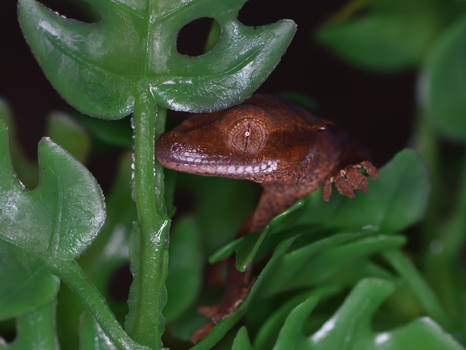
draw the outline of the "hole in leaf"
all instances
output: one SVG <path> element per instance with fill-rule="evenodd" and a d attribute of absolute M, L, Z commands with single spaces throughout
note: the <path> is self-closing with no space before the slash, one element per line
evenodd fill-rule
<path fill-rule="evenodd" d="M 100 17 L 94 7 L 85 2 L 74 1 L 66 0 L 39 0 L 43 5 L 65 17 L 70 18 L 83 22 L 89 23 L 93 23 L 99 21 Z"/>
<path fill-rule="evenodd" d="M 177 39 L 177 49 L 179 53 L 191 56 L 199 56 L 209 51 L 209 49 L 213 48 L 218 40 L 218 34 L 209 42 L 208 42 L 211 29 L 216 23 L 213 18 L 203 17 L 204 18 L 199 18 L 187 24 L 179 31 Z M 216 28 L 218 28 L 217 24 Z"/>
<path fill-rule="evenodd" d="M 16 333 L 16 320 L 13 318 L 9 319 L 8 319 L 0 321 L 0 339 L 2 339 L 3 340 L 7 343 L 12 343 L 15 339 L 17 334 Z M 0 341 L 0 345 L 1 344 L 1 340 Z"/>
<path fill-rule="evenodd" d="M 132 280 L 132 276 L 130 270 L 129 264 L 125 264 L 116 270 L 115 270 L 110 279 L 108 285 L 108 295 L 114 300 L 118 302 L 125 302 L 128 298 L 129 290 Z"/>

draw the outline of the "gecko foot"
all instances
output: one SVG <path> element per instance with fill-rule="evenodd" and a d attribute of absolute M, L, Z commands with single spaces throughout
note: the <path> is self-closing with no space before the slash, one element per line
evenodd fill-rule
<path fill-rule="evenodd" d="M 366 176 L 358 170 L 360 169 L 364 169 L 368 175 L 377 178 L 378 174 L 377 168 L 369 161 L 366 160 L 359 163 L 346 166 L 338 171 L 336 175 L 329 177 L 324 184 L 322 194 L 324 201 L 329 201 L 332 191 L 332 184 L 334 183 L 339 193 L 350 198 L 354 198 L 354 192 L 352 191 L 359 189 L 366 193 L 368 192 L 368 180 Z"/>

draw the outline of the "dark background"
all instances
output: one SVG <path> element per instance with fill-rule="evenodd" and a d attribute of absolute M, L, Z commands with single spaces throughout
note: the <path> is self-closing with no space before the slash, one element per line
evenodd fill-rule
<path fill-rule="evenodd" d="M 318 105 L 316 112 L 320 117 L 332 120 L 345 129 L 370 150 L 377 165 L 382 165 L 407 144 L 412 128 L 415 101 L 414 90 L 414 71 L 400 74 L 386 74 L 372 73 L 354 68 L 340 61 L 312 39 L 314 30 L 348 1 L 340 0 L 302 1 L 284 2 L 265 0 L 249 0 L 240 12 L 239 19 L 247 25 L 264 25 L 286 17 L 292 19 L 298 24 L 298 31 L 282 61 L 258 91 L 276 94 L 286 90 L 297 91 L 314 99 Z M 16 0 L 2 0 L 0 6 L 0 31 L 1 35 L 0 74 L 1 79 L 0 94 L 11 106 L 16 120 L 19 139 L 29 157 L 35 160 L 37 143 L 44 134 L 45 117 L 51 110 L 72 110 L 47 81 L 33 57 L 22 36 L 16 17 Z M 118 154 L 114 152 L 92 158 L 88 166 L 104 189 L 108 187 Z M 208 27 L 202 21 L 183 31 L 178 45 L 185 52 L 195 52 L 203 47 Z M 80 13 L 59 0 L 41 1 L 62 14 L 79 19 L 85 19 Z M 170 113 L 169 118 L 179 118 L 185 115 Z"/>

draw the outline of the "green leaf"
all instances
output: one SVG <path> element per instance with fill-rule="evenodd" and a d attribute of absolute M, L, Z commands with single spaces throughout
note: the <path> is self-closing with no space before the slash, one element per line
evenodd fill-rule
<path fill-rule="evenodd" d="M 33 311 L 18 317 L 17 322 L 17 338 L 12 345 L 5 348 L 9 350 L 28 350 L 32 349 L 37 350 L 59 350 L 59 347 L 56 335 L 55 302 L 51 302 Z M 0 349 L 4 349 L 2 345 L 2 340 L 0 337 Z"/>
<path fill-rule="evenodd" d="M 172 321 L 189 308 L 197 298 L 201 287 L 202 277 L 202 256 L 200 250 L 200 242 L 198 229 L 196 221 L 191 217 L 182 217 L 176 224 L 171 235 L 170 256 L 167 283 L 168 300 L 164 310 L 164 314 L 168 322 Z"/>
<path fill-rule="evenodd" d="M 110 119 L 118 119 L 132 112 L 136 100 L 142 91 L 151 93 L 158 104 L 170 109 L 195 112 L 223 109 L 250 96 L 272 71 L 291 40 L 296 28 L 295 22 L 284 20 L 265 26 L 254 28 L 242 25 L 235 17 L 246 0 L 217 1 L 147 0 L 98 0 L 91 2 L 103 20 L 96 23 L 84 23 L 67 19 L 49 10 L 34 0 L 20 0 L 18 4 L 18 16 L 24 34 L 47 77 L 68 102 L 86 114 L 101 116 Z M 177 52 L 175 45 L 178 31 L 186 24 L 200 17 L 212 17 L 220 25 L 222 34 L 214 49 L 198 57 L 188 57 Z"/>
<path fill-rule="evenodd" d="M 407 16 L 401 13 L 372 13 L 365 17 L 344 22 L 330 23 L 320 29 L 317 33 L 317 39 L 339 57 L 361 68 L 383 71 L 395 71 L 415 66 L 420 62 L 430 45 L 433 38 L 438 31 L 436 19 L 423 15 L 421 10 L 421 14 L 413 16 Z"/>
<path fill-rule="evenodd" d="M 80 349 L 83 350 L 120 350 L 110 339 L 105 333 L 99 325 L 88 313 L 84 313 L 81 322 L 81 326 Z"/>
<path fill-rule="evenodd" d="M 55 259 L 72 259 L 77 257 L 92 241 L 99 231 L 105 220 L 105 212 L 103 196 L 100 188 L 90 173 L 70 155 L 49 139 L 43 138 L 39 144 L 40 183 L 34 191 L 27 191 L 17 180 L 11 167 L 8 149 L 7 131 L 4 125 L 0 123 L 0 199 L 0 239 L 8 242 L 30 253 L 50 260 Z"/>
<path fill-rule="evenodd" d="M 408 350 L 420 349 L 433 350 L 441 349 L 448 350 L 457 350 L 464 349 L 454 339 L 428 318 L 419 319 L 393 330 L 376 333 L 370 327 L 371 318 L 380 305 L 394 290 L 394 285 L 387 281 L 375 279 L 365 279 L 359 282 L 336 313 L 322 325 L 320 329 L 310 336 L 304 335 L 302 331 L 303 325 L 315 305 L 315 301 L 312 297 L 296 307 L 290 314 L 281 330 L 277 341 L 273 350 L 293 349 L 312 350 L 341 349 L 354 350 L 358 349 L 391 350 L 399 349 Z"/>
<path fill-rule="evenodd" d="M 357 235 L 353 233 L 354 239 L 348 243 L 342 244 L 346 240 L 351 240 L 351 234 L 341 234 L 319 241 L 289 253 L 283 258 L 281 263 L 273 277 L 267 283 L 265 295 L 272 295 L 276 293 L 305 287 L 313 285 L 319 285 L 326 282 L 340 283 L 342 282 L 333 280 L 336 275 L 342 275 L 346 278 L 351 278 L 354 271 L 362 266 L 365 261 L 373 255 L 384 251 L 399 247 L 405 243 L 406 239 L 401 236 L 389 236 L 381 235 L 373 236 L 357 239 Z"/>
<path fill-rule="evenodd" d="M 280 306 L 278 310 L 269 315 L 269 316 L 258 332 L 254 341 L 254 349 L 259 350 L 267 350 L 272 348 L 275 342 L 279 332 L 288 314 L 298 305 L 311 298 L 316 298 L 319 300 L 329 297 L 337 293 L 341 289 L 335 286 L 331 285 L 316 288 L 310 291 L 298 295 L 289 299 Z"/>
<path fill-rule="evenodd" d="M 444 136 L 457 141 L 466 142 L 466 16 L 464 16 L 455 23 L 436 41 L 423 72 L 420 86 L 427 117 L 433 122 L 436 127 Z"/>
<path fill-rule="evenodd" d="M 81 162 L 85 162 L 88 156 L 90 147 L 90 140 L 85 130 L 72 118 L 66 112 L 52 112 L 48 118 L 47 133 L 51 138 L 55 142 Z"/>
<path fill-rule="evenodd" d="M 239 331 L 237 333 L 232 346 L 231 350 L 253 350 L 253 348 L 250 342 L 247 330 L 245 327 L 241 327 Z"/>
<path fill-rule="evenodd" d="M 59 284 L 59 280 L 46 269 L 42 261 L 37 258 L 29 256 L 23 251 L 4 241 L 0 241 L 0 281 L 0 320 L 9 318 L 31 312 L 39 307 L 52 302 L 55 298 L 58 291 Z"/>

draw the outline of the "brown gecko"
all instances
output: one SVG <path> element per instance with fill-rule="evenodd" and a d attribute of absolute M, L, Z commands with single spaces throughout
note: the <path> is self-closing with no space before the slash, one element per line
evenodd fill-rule
<path fill-rule="evenodd" d="M 256 209 L 243 225 L 239 235 L 250 234 L 262 230 L 272 218 L 286 209 L 299 199 L 321 187 L 324 201 L 328 201 L 332 191 L 332 182 L 343 196 L 354 197 L 353 191 L 357 189 L 367 192 L 368 178 L 358 170 L 362 168 L 371 176 L 378 177 L 377 169 L 367 159 L 366 153 L 359 147 L 350 142 L 345 134 L 334 130 L 332 122 L 318 119 L 305 110 L 272 96 L 262 95 L 255 95 L 241 105 L 219 112 L 197 115 L 184 121 L 177 127 L 161 136 L 157 143 L 156 154 L 159 162 L 167 168 L 200 175 L 216 176 L 250 180 L 262 184 L 263 191 Z M 211 318 L 211 322 L 192 336 L 194 342 L 203 338 L 218 321 L 230 315 L 246 297 L 251 284 L 251 269 L 243 273 L 236 270 L 230 258 L 224 298 L 220 305 L 200 308 L 200 312 Z"/>

